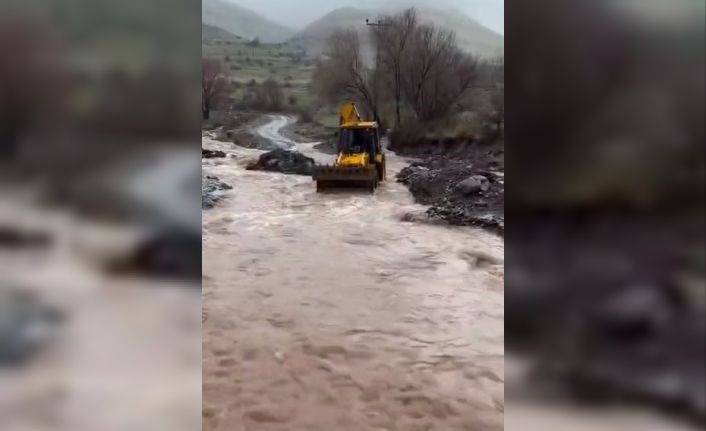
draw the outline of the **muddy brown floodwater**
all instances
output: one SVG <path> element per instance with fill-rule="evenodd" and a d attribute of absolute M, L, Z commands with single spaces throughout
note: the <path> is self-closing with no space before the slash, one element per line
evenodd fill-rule
<path fill-rule="evenodd" d="M 204 171 L 235 187 L 216 207 L 203 213 L 203 430 L 361 431 L 366 430 L 500 430 L 503 426 L 504 395 L 503 298 L 503 239 L 475 228 L 456 228 L 400 221 L 405 214 L 421 210 L 403 185 L 394 182 L 394 176 L 408 161 L 388 152 L 388 180 L 373 194 L 350 192 L 317 194 L 309 177 L 244 170 L 244 165 L 261 153 L 203 137 L 203 148 L 224 150 L 231 155 L 225 159 L 205 159 Z M 292 120 L 283 116 L 275 116 L 256 133 L 284 147 L 292 147 L 324 163 L 334 157 L 317 152 L 311 143 L 295 143 L 278 132 Z"/>

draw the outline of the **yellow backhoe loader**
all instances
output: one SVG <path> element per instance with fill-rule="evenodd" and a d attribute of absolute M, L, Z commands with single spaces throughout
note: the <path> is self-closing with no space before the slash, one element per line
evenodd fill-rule
<path fill-rule="evenodd" d="M 373 193 L 381 181 L 386 180 L 386 166 L 385 155 L 381 146 L 377 121 L 363 121 L 354 103 L 348 102 L 341 107 L 339 123 L 339 134 L 337 148 L 337 157 L 334 165 L 318 165 L 314 167 L 313 176 L 317 186 L 317 192 L 328 188 L 347 187 L 363 187 Z"/>

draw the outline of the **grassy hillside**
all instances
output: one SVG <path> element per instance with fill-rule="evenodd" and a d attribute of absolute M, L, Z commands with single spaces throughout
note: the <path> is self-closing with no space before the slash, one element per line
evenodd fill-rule
<path fill-rule="evenodd" d="M 469 52 L 486 57 L 491 57 L 502 54 L 504 41 L 502 36 L 485 27 L 461 12 L 456 10 L 444 10 L 425 7 L 417 8 L 419 20 L 455 32 L 459 46 Z M 352 28 L 358 31 L 363 42 L 364 51 L 368 53 L 372 52 L 370 36 L 370 29 L 365 24 L 365 18 L 375 19 L 379 16 L 397 11 L 383 11 L 349 8 L 339 8 L 325 15 L 295 34 L 287 43 L 295 47 L 301 47 L 314 54 L 322 51 L 327 38 L 335 29 L 344 28 Z"/>
<path fill-rule="evenodd" d="M 250 39 L 257 37 L 263 42 L 270 43 L 276 43 L 285 41 L 293 35 L 294 31 L 284 26 L 269 20 L 262 16 L 246 8 L 237 5 L 227 0 L 202 0 L 202 23 L 223 29 L 235 35 Z"/>
<path fill-rule="evenodd" d="M 204 26 L 204 36 L 202 42 L 202 57 L 219 58 L 224 62 L 229 78 L 235 84 L 234 98 L 239 99 L 242 95 L 244 88 L 251 82 L 261 83 L 270 77 L 281 83 L 287 100 L 291 95 L 295 96 L 297 105 L 312 103 L 312 97 L 308 89 L 310 84 L 313 67 L 313 61 L 309 58 L 304 57 L 301 52 L 285 44 L 279 43 L 261 43 L 255 46 L 246 39 L 212 31 Z"/>

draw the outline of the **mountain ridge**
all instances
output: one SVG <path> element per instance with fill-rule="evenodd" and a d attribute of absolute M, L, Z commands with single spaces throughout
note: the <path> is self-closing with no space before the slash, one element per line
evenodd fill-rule
<path fill-rule="evenodd" d="M 226 0 L 202 0 L 202 23 L 224 30 L 234 35 L 249 39 L 253 39 L 257 37 L 260 41 L 268 43 L 278 43 L 286 41 L 295 34 L 294 30 L 273 21 L 247 8 Z"/>
<path fill-rule="evenodd" d="M 453 31 L 456 35 L 457 42 L 461 48 L 476 55 L 484 57 L 493 57 L 503 54 L 504 36 L 484 26 L 461 11 L 454 9 L 439 9 L 426 6 L 415 7 L 420 22 L 426 24 L 432 24 L 438 27 Z M 349 28 L 356 28 L 364 45 L 371 45 L 368 28 L 364 25 L 366 17 L 374 20 L 379 16 L 395 13 L 405 8 L 389 9 L 367 9 L 348 7 L 333 9 L 294 34 L 286 43 L 302 47 L 314 53 L 323 51 L 326 39 L 334 29 Z M 365 50 L 373 49 L 369 46 Z"/>
<path fill-rule="evenodd" d="M 202 23 L 202 38 L 232 39 L 240 39 L 240 37 L 222 28 L 204 23 Z"/>
<path fill-rule="evenodd" d="M 258 38 L 265 43 L 284 43 L 296 49 L 304 50 L 311 55 L 317 55 L 324 50 L 327 37 L 336 29 L 355 28 L 361 37 L 362 49 L 367 58 L 374 51 L 370 35 L 370 29 L 365 24 L 365 18 L 375 20 L 381 16 L 397 13 L 406 8 L 401 6 L 376 9 L 344 7 L 331 10 L 298 31 L 293 30 L 260 15 L 249 9 L 227 0 L 202 0 L 202 22 L 237 36 L 249 39 Z M 458 46 L 466 51 L 481 57 L 492 57 L 504 55 L 504 36 L 488 28 L 458 9 L 443 9 L 426 6 L 415 7 L 420 22 L 455 32 Z"/>

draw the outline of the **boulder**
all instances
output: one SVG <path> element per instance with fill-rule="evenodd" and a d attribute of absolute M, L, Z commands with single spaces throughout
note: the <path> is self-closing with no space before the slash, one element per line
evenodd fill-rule
<path fill-rule="evenodd" d="M 484 192 L 489 190 L 490 185 L 489 181 L 485 176 L 479 175 L 474 175 L 467 178 L 460 182 L 456 185 L 455 190 L 458 194 L 464 195 L 464 196 L 480 192 Z"/>
<path fill-rule="evenodd" d="M 130 259 L 132 269 L 140 274 L 162 278 L 171 278 L 193 280 L 200 280 L 202 271 L 201 260 L 201 236 L 193 232 L 182 229 L 165 228 L 146 237 L 139 243 Z M 193 284 L 193 286 L 200 288 L 200 284 Z"/>
<path fill-rule="evenodd" d="M 202 149 L 202 158 L 222 158 L 226 157 L 226 153 L 222 151 L 218 150 L 214 150 Z"/>
<path fill-rule="evenodd" d="M 202 209 L 211 209 L 220 199 L 224 191 L 232 189 L 232 186 L 220 181 L 218 177 L 212 176 L 207 176 L 202 179 Z"/>
<path fill-rule="evenodd" d="M 256 162 L 250 164 L 245 168 L 248 170 L 262 170 L 276 172 L 280 172 L 285 174 L 312 175 L 313 169 L 315 162 L 312 158 L 305 156 L 298 152 L 279 148 L 262 154 Z"/>
<path fill-rule="evenodd" d="M 105 270 L 114 275 L 138 275 L 167 280 L 180 280 L 192 281 L 188 284 L 195 288 L 200 288 L 200 283 L 193 282 L 201 279 L 202 270 L 201 263 L 201 235 L 197 232 L 175 226 L 158 229 L 142 237 L 125 253 L 106 262 Z"/>

